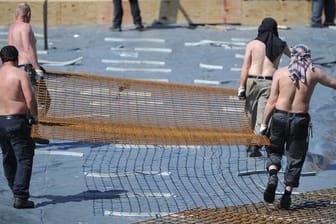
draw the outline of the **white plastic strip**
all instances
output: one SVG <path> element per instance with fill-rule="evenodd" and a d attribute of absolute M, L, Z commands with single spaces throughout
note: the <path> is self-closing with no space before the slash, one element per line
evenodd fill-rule
<path fill-rule="evenodd" d="M 172 49 L 170 48 L 149 48 L 138 47 L 134 48 L 135 51 L 150 52 L 156 52 L 167 53 L 171 53 L 172 51 Z"/>
<path fill-rule="evenodd" d="M 239 67 L 234 67 L 230 68 L 230 71 L 235 71 L 240 72 L 241 70 L 241 68 Z"/>
<path fill-rule="evenodd" d="M 140 64 L 157 65 L 165 65 L 165 62 L 161 61 L 148 61 L 132 60 L 119 60 L 105 59 L 101 59 L 102 63 L 108 63 L 125 64 Z"/>
<path fill-rule="evenodd" d="M 199 67 L 200 66 L 202 68 L 204 68 L 214 70 L 223 70 L 223 66 L 217 65 L 212 65 L 200 63 Z"/>
<path fill-rule="evenodd" d="M 110 37 L 106 37 L 105 36 L 104 41 L 109 42 L 150 42 L 161 43 L 165 43 L 165 41 L 164 39 L 152 38 L 116 38 Z"/>
<path fill-rule="evenodd" d="M 79 157 L 83 157 L 84 155 L 84 153 L 74 152 L 67 151 L 61 150 L 47 150 L 49 151 L 43 150 L 35 150 L 35 154 L 40 155 L 53 155 L 68 156 Z"/>
<path fill-rule="evenodd" d="M 107 72 L 108 71 L 125 72 L 154 72 L 167 73 L 171 73 L 172 71 L 171 69 L 167 69 L 151 68 L 128 68 L 106 67 Z"/>

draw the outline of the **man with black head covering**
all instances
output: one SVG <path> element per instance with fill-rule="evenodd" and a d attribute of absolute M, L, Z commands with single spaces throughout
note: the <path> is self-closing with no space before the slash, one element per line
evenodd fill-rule
<path fill-rule="evenodd" d="M 267 163 L 267 168 L 269 175 L 269 179 L 264 194 L 264 200 L 269 203 L 273 203 L 278 181 L 277 173 L 281 168 L 281 160 L 284 153 L 287 158 L 287 163 L 284 176 L 285 190 L 280 200 L 280 208 L 285 209 L 289 209 L 291 204 L 291 197 L 292 189 L 299 186 L 299 179 L 306 155 L 308 149 L 310 124 L 309 105 L 315 86 L 319 83 L 325 86 L 336 89 L 336 79 L 329 76 L 321 69 L 313 67 L 311 57 L 311 51 L 306 45 L 298 44 L 293 47 L 291 53 L 291 62 L 288 66 L 278 69 L 274 74 L 270 96 L 266 105 L 260 130 L 260 134 L 265 134 L 270 119 L 269 132 L 270 146 L 267 147 L 268 158 Z"/>
<path fill-rule="evenodd" d="M 246 99 L 246 106 L 248 111 L 248 115 L 252 129 L 253 129 L 257 135 L 259 132 L 262 116 L 270 92 L 273 74 L 279 65 L 281 56 L 284 52 L 288 56 L 290 55 L 290 51 L 286 43 L 279 38 L 277 23 L 273 18 L 264 18 L 258 29 L 258 36 L 247 44 L 245 51 L 244 61 L 242 67 L 240 81 L 240 86 L 238 90 L 238 95 L 239 99 L 244 100 Z M 248 146 L 248 150 L 250 153 L 250 157 L 261 157 L 260 146 L 255 145 L 253 146 Z"/>

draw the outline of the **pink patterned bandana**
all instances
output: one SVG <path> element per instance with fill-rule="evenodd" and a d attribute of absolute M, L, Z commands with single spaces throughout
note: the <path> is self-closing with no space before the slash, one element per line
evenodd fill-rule
<path fill-rule="evenodd" d="M 307 46 L 302 44 L 298 44 L 291 48 L 291 61 L 288 67 L 290 73 L 289 77 L 293 80 L 293 82 L 297 84 L 297 83 L 300 79 L 302 82 L 306 82 L 306 72 L 309 67 L 313 67 L 311 57 L 311 51 Z"/>

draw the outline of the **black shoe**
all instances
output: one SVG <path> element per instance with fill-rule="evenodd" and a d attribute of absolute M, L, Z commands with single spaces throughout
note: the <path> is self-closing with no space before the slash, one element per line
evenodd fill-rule
<path fill-rule="evenodd" d="M 246 145 L 246 152 L 252 152 L 252 146 L 248 145 L 247 147 Z"/>
<path fill-rule="evenodd" d="M 113 32 L 121 32 L 121 30 L 122 32 L 121 27 L 110 27 L 109 30 Z"/>
<path fill-rule="evenodd" d="M 284 194 L 281 198 L 280 201 L 279 208 L 282 209 L 289 209 L 291 204 L 291 195 Z"/>
<path fill-rule="evenodd" d="M 275 192 L 277 187 L 278 181 L 278 177 L 275 175 L 271 175 L 269 178 L 268 183 L 264 192 L 264 201 L 268 203 L 273 203 L 275 199 Z"/>
<path fill-rule="evenodd" d="M 35 206 L 34 207 L 34 202 L 27 199 L 15 198 L 14 201 L 13 207 L 19 209 L 25 209 L 34 208 Z"/>
<path fill-rule="evenodd" d="M 258 146 L 252 146 L 251 149 L 249 156 L 250 157 L 261 157 L 262 155 L 260 151 Z"/>
<path fill-rule="evenodd" d="M 47 139 L 36 137 L 33 138 L 33 139 L 35 143 L 40 144 L 49 144 L 49 140 Z"/>
<path fill-rule="evenodd" d="M 136 24 L 135 27 L 135 29 L 139 31 L 143 31 L 144 30 L 144 26 L 141 24 Z"/>
<path fill-rule="evenodd" d="M 321 28 L 324 26 L 320 23 L 312 23 L 311 26 L 313 28 Z"/>

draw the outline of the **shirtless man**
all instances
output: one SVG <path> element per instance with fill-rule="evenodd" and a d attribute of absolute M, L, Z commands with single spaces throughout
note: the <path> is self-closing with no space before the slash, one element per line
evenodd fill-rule
<path fill-rule="evenodd" d="M 240 86 L 238 90 L 238 97 L 243 100 L 246 99 L 246 105 L 251 127 L 257 135 L 259 132 L 262 116 L 270 92 L 273 74 L 279 65 L 280 59 L 283 53 L 290 57 L 290 51 L 286 43 L 279 38 L 278 33 L 277 22 L 271 18 L 265 18 L 262 22 L 258 29 L 258 36 L 247 44 L 245 51 L 244 62 L 243 62 L 240 80 Z M 247 151 L 250 152 L 250 157 L 260 157 L 261 153 L 260 150 L 261 146 L 248 146 Z"/>
<path fill-rule="evenodd" d="M 46 115 L 49 109 L 50 105 L 50 96 L 44 79 L 44 73 L 42 69 L 38 63 L 37 54 L 36 43 L 36 39 L 30 24 L 31 15 L 31 11 L 30 6 L 26 3 L 19 3 L 16 8 L 15 15 L 15 21 L 10 27 L 8 33 L 8 45 L 12 45 L 16 47 L 19 53 L 19 66 L 26 71 L 30 78 L 32 86 L 34 92 L 38 92 L 37 97 L 38 104 L 41 106 L 41 115 Z M 50 142 L 46 139 L 38 138 L 34 138 L 37 143 L 47 144 Z"/>
<path fill-rule="evenodd" d="M 293 188 L 299 186 L 299 179 L 306 155 L 308 149 L 310 124 L 309 107 L 310 102 L 315 86 L 319 83 L 325 86 L 336 89 L 336 80 L 328 76 L 325 72 L 318 68 L 313 67 L 311 59 L 311 53 L 309 48 L 301 43 L 292 47 L 291 57 L 291 61 L 288 67 L 283 67 L 276 71 L 273 77 L 272 89 L 264 111 L 260 133 L 264 134 L 267 128 L 267 124 L 272 116 L 269 128 L 270 130 L 270 145 L 267 149 L 268 154 L 267 169 L 269 173 L 269 179 L 264 194 L 264 200 L 269 203 L 273 203 L 278 181 L 277 173 L 281 168 L 281 159 L 285 152 L 287 157 L 287 164 L 285 172 L 284 182 L 286 186 L 280 201 L 280 208 L 289 209 L 291 202 L 291 193 Z"/>
<path fill-rule="evenodd" d="M 26 73 L 17 67 L 18 63 L 18 50 L 13 46 L 5 46 L 0 50 L 0 55 L 3 65 L 0 69 L 0 143 L 3 155 L 3 165 L 4 171 L 8 184 L 14 195 L 14 202 L 13 206 L 16 208 L 34 208 L 34 203 L 29 200 L 29 188 L 32 170 L 35 145 L 33 140 L 30 135 L 31 131 L 31 124 L 37 124 L 38 121 L 37 116 L 38 116 L 37 105 L 30 81 Z"/>

